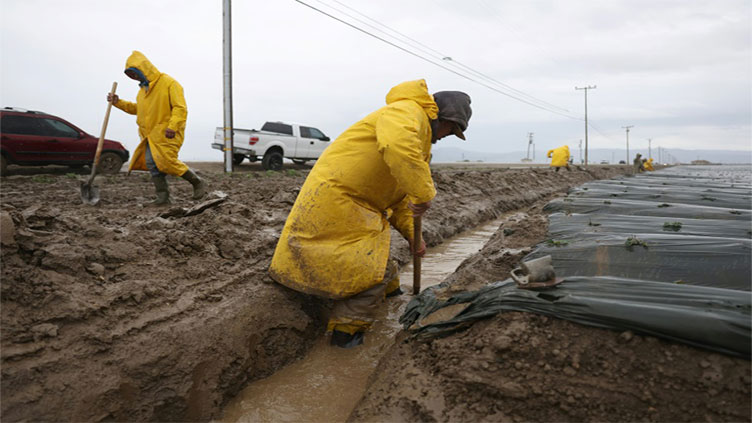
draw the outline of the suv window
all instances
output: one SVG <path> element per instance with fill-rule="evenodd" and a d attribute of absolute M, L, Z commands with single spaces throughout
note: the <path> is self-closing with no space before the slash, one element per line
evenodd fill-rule
<path fill-rule="evenodd" d="M 38 118 L 17 115 L 3 114 L 0 123 L 0 130 L 4 133 L 22 135 L 47 135 L 42 133 L 43 129 Z"/>
<path fill-rule="evenodd" d="M 59 137 L 78 138 L 80 133 L 75 129 L 71 127 L 63 122 L 53 119 L 46 118 L 44 119 L 40 119 L 44 122 L 43 126 L 45 126 L 44 131 L 44 135 Z"/>
<path fill-rule="evenodd" d="M 293 135 L 292 126 L 287 124 L 275 122 L 266 122 L 262 128 L 262 130 L 272 132 L 289 135 Z"/>

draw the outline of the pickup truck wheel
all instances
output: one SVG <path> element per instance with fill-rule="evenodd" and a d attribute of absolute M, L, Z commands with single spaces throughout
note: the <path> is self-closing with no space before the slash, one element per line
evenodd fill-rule
<path fill-rule="evenodd" d="M 293 163 L 300 165 L 304 165 L 309 160 L 296 159 L 292 159 Z"/>
<path fill-rule="evenodd" d="M 111 152 L 105 152 L 101 154 L 98 169 L 98 173 L 105 174 L 117 174 L 120 170 L 122 168 L 123 162 L 122 158 L 118 154 Z"/>
<path fill-rule="evenodd" d="M 264 170 L 272 170 L 277 171 L 282 169 L 283 165 L 283 158 L 282 154 L 278 151 L 270 151 L 265 154 L 262 163 Z"/>
<path fill-rule="evenodd" d="M 232 160 L 234 165 L 240 165 L 243 161 L 245 157 L 245 156 L 241 154 L 234 154 Z"/>

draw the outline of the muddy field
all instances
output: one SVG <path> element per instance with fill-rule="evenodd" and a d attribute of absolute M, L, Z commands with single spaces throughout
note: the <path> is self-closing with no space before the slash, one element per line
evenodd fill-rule
<path fill-rule="evenodd" d="M 266 272 L 277 238 L 309 167 L 296 165 L 282 172 L 264 172 L 251 165 L 241 166 L 233 177 L 221 173 L 221 164 L 193 164 L 208 181 L 213 194 L 201 202 L 190 201 L 190 186 L 182 180 L 170 179 L 174 206 L 162 209 L 143 208 L 141 204 L 151 199 L 153 189 L 146 173 L 97 178 L 104 199 L 97 208 L 80 204 L 78 183 L 85 175 L 62 168 L 22 169 L 1 180 L 2 234 L 1 314 L 2 346 L 1 416 L 3 421 L 34 420 L 205 420 L 217 417 L 222 405 L 249 382 L 264 377 L 305 354 L 316 338 L 322 336 L 329 304 L 286 289 L 272 282 Z M 508 211 L 526 207 L 583 182 L 620 174 L 624 169 L 603 167 L 595 170 L 554 173 L 547 169 L 436 169 L 434 174 L 439 194 L 423 225 L 429 246 Z M 395 242 L 394 254 L 405 261 L 408 257 L 405 243 Z"/>
<path fill-rule="evenodd" d="M 349 421 L 541 421 L 751 421 L 750 359 L 727 356 L 648 336 L 589 327 L 532 313 L 508 312 L 473 324 L 469 329 L 443 338 L 420 340 L 410 338 L 404 331 L 373 373 L 365 394 L 350 416 Z M 459 292 L 477 289 L 489 282 L 507 279 L 511 270 L 533 245 L 546 240 L 547 220 L 538 204 L 522 211 L 503 224 L 482 250 L 468 258 L 444 281 L 447 286 L 437 291 L 437 297 L 447 297 Z"/>

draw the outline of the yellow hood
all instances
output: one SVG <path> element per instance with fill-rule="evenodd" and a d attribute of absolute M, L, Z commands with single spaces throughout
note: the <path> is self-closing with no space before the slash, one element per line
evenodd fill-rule
<path fill-rule="evenodd" d="M 404 82 L 392 88 L 386 96 L 386 103 L 389 104 L 403 100 L 412 100 L 421 106 L 426 113 L 430 120 L 434 120 L 438 118 L 438 107 L 435 102 L 432 95 L 428 93 L 427 85 L 424 79 Z"/>
<path fill-rule="evenodd" d="M 155 82 L 161 74 L 155 66 L 147 59 L 143 53 L 134 50 L 128 58 L 126 62 L 125 69 L 129 68 L 134 67 L 140 70 L 148 80 L 150 84 Z"/>

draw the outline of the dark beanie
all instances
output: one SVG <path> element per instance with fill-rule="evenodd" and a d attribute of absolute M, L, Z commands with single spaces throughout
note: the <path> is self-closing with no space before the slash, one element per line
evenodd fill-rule
<path fill-rule="evenodd" d="M 451 121 L 457 123 L 461 131 L 465 131 L 468 126 L 469 120 L 472 114 L 472 111 L 470 106 L 471 102 L 470 96 L 464 92 L 456 91 L 441 91 L 433 94 L 434 99 L 439 109 L 438 115 L 438 119 Z"/>

